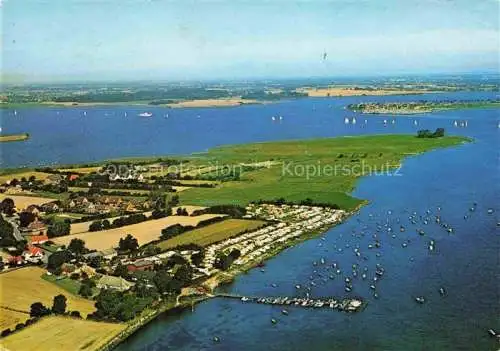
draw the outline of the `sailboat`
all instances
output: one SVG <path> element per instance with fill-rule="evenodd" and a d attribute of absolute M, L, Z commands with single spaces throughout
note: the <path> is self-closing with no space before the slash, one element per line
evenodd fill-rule
<path fill-rule="evenodd" d="M 458 124 L 456 120 L 455 120 L 453 125 L 455 126 L 453 127 L 458 127 Z"/>
<path fill-rule="evenodd" d="M 387 120 L 385 118 L 383 121 L 384 125 L 388 124 L 387 123 Z"/>
<path fill-rule="evenodd" d="M 395 124 L 395 120 L 393 119 L 391 123 L 394 124 Z"/>
<path fill-rule="evenodd" d="M 87 112 L 85 110 L 83 113 L 84 116 L 87 116 Z"/>
<path fill-rule="evenodd" d="M 276 119 L 276 117 L 274 116 L 272 116 L 272 121 L 275 121 Z"/>
<path fill-rule="evenodd" d="M 124 116 L 127 117 L 127 112 L 124 112 Z"/>
<path fill-rule="evenodd" d="M 344 121 L 345 124 L 349 124 L 349 118 L 346 117 Z"/>
<path fill-rule="evenodd" d="M 352 124 L 356 124 L 356 120 L 353 116 L 352 123 Z"/>
<path fill-rule="evenodd" d="M 14 110 L 14 116 L 17 116 L 17 110 Z"/>
<path fill-rule="evenodd" d="M 468 122 L 466 120 L 464 125 L 465 125 L 466 128 L 468 126 Z"/>
<path fill-rule="evenodd" d="M 414 125 L 417 126 L 418 124 L 417 120 L 414 120 Z"/>
<path fill-rule="evenodd" d="M 283 118 L 282 116 L 279 116 L 279 119 L 280 121 L 284 119 Z"/>

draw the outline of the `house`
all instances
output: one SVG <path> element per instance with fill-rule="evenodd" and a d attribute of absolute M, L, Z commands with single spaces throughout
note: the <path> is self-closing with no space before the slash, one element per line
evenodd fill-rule
<path fill-rule="evenodd" d="M 116 277 L 107 275 L 103 275 L 99 280 L 97 284 L 97 288 L 102 289 L 108 289 L 118 291 L 125 291 L 130 289 L 134 284 L 120 277 Z"/>
<path fill-rule="evenodd" d="M 45 224 L 37 219 L 36 220 L 32 222 L 26 227 L 21 229 L 24 235 L 43 235 L 46 233 L 46 229 L 47 229 Z"/>
<path fill-rule="evenodd" d="M 58 174 L 51 174 L 45 179 L 44 183 L 47 184 L 51 184 L 56 185 L 60 183 L 63 179 L 63 176 L 62 176 Z"/>
<path fill-rule="evenodd" d="M 117 251 L 115 249 L 111 248 L 109 249 L 100 251 L 100 252 L 103 256 L 104 259 L 109 260 L 110 260 L 116 256 L 117 256 Z"/>
<path fill-rule="evenodd" d="M 68 263 L 63 263 L 61 266 L 62 272 L 68 274 L 74 273 L 77 268 L 74 264 Z"/>
<path fill-rule="evenodd" d="M 34 263 L 38 262 L 43 259 L 44 254 L 42 250 L 40 248 L 32 246 L 28 246 L 27 250 L 23 252 L 23 257 L 27 262 L 31 262 Z"/>
<path fill-rule="evenodd" d="M 93 268 L 87 265 L 83 265 L 80 269 L 79 271 L 83 274 L 84 272 L 88 277 L 92 277 L 95 276 L 96 272 L 97 271 Z"/>
<path fill-rule="evenodd" d="M 22 256 L 13 256 L 8 259 L 9 266 L 11 266 L 22 265 L 24 262 L 24 260 Z"/>
<path fill-rule="evenodd" d="M 63 209 L 60 201 L 54 201 L 46 203 L 40 205 L 40 210 L 44 212 L 49 213 L 61 212 Z"/>
<path fill-rule="evenodd" d="M 39 244 L 37 245 L 42 244 L 48 241 L 49 241 L 49 239 L 47 235 L 33 235 L 35 236 L 31 236 L 31 243 L 32 245 Z"/>
<path fill-rule="evenodd" d="M 72 174 L 68 175 L 68 181 L 73 181 L 78 179 L 79 177 L 79 175 L 77 174 Z"/>
<path fill-rule="evenodd" d="M 83 255 L 83 257 L 84 259 L 89 260 L 95 257 L 101 257 L 102 259 L 103 255 L 102 252 L 94 251 L 96 252 L 91 252 Z"/>
<path fill-rule="evenodd" d="M 129 272 L 153 270 L 154 266 L 154 263 L 150 261 L 142 260 L 138 260 L 127 264 L 127 269 Z"/>

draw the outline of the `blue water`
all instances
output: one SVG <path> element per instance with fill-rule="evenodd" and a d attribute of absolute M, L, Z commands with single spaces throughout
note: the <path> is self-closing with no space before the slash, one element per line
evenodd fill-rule
<path fill-rule="evenodd" d="M 399 117 L 395 126 L 383 127 L 383 117 L 368 117 L 368 126 L 361 126 L 364 116 L 359 117 L 357 126 L 344 126 L 344 117 L 357 115 L 343 109 L 347 104 L 365 101 L 391 101 L 425 99 L 457 99 L 496 98 L 496 93 L 456 93 L 421 95 L 417 96 L 361 97 L 297 100 L 265 105 L 252 105 L 230 108 L 169 109 L 157 107 L 108 107 L 34 108 L 18 109 L 14 116 L 14 110 L 0 109 L 0 123 L 3 133 L 11 134 L 28 132 L 32 137 L 24 142 L 2 144 L 0 168 L 41 165 L 79 163 L 120 157 L 183 154 L 202 151 L 217 145 L 273 140 L 381 133 L 412 133 L 421 128 L 434 128 L 442 125 L 440 118 L 424 117 L 420 126 L 416 128 L 407 117 Z M 453 131 L 459 134 L 468 134 L 480 127 L 471 122 L 469 129 Z M 155 115 L 151 118 L 143 118 L 136 116 L 143 111 L 151 111 Z M 286 119 L 281 123 L 272 123 L 271 116 L 282 115 Z M 494 117 L 490 122 L 494 125 Z"/>
<path fill-rule="evenodd" d="M 156 114 L 151 120 L 132 116 L 141 110 L 130 108 L 90 108 L 85 119 L 80 108 L 20 110 L 15 118 L 10 110 L 1 118 L 5 132 L 29 131 L 33 136 L 28 142 L 7 144 L 2 155 L 3 167 L 56 162 L 80 162 L 120 156 L 198 152 L 216 145 L 254 141 L 311 137 L 381 133 L 414 133 L 417 129 L 443 127 L 450 133 L 471 136 L 475 143 L 434 151 L 407 159 L 398 176 L 371 176 L 360 181 L 354 195 L 371 201 L 357 215 L 319 237 L 289 249 L 267 262 L 264 273 L 257 269 L 239 277 L 223 290 L 236 293 L 267 296 L 304 294 L 294 288 L 296 284 L 306 285 L 313 281 L 312 296 L 361 296 L 369 302 L 364 312 L 352 315 L 326 310 L 289 309 L 289 316 L 282 316 L 278 307 L 242 303 L 235 300 L 215 299 L 196 305 L 195 310 L 172 315 L 163 315 L 119 346 L 118 350 L 475 350 L 497 350 L 498 344 L 486 334 L 489 327 L 500 331 L 498 274 L 500 245 L 499 240 L 499 146 L 498 109 L 448 111 L 418 117 L 419 127 L 412 126 L 414 117 L 396 117 L 396 125 L 383 126 L 384 116 L 369 116 L 367 125 L 363 126 L 365 116 L 357 116 L 357 126 L 343 124 L 344 117 L 354 115 L 342 107 L 354 101 L 412 100 L 416 97 L 309 99 L 269 105 L 219 109 L 171 110 L 149 109 Z M 352 263 L 367 268 L 368 279 L 353 278 L 354 290 L 349 294 L 344 292 L 344 278 L 352 275 Z M 377 262 L 385 268 L 385 275 L 376 284 L 379 299 L 374 299 L 370 287 Z M 426 99 L 494 97 L 494 94 L 461 94 L 422 96 Z M 408 217 L 414 211 L 424 217 L 426 209 L 431 211 L 429 224 L 410 224 Z M 436 214 L 455 229 L 451 235 L 432 220 Z M 342 270 L 342 274 L 329 279 L 334 261 Z M 453 128 L 453 120 L 468 120 L 468 128 Z M 368 245 L 374 243 L 373 233 L 381 241 L 381 249 L 369 249 Z M 283 123 L 272 123 L 270 117 L 277 114 L 285 116 Z M 426 247 L 431 239 L 436 241 L 436 250 L 431 254 Z M 427 303 L 420 305 L 415 303 L 414 296 L 426 296 Z M 441 286 L 447 290 L 447 296 L 441 297 L 438 290 Z M 353 248 L 360 247 L 361 257 L 355 257 Z M 418 236 L 416 229 L 425 229 L 425 236 Z M 477 205 L 475 212 L 468 211 L 475 201 Z M 214 336 L 220 337 L 221 343 L 212 342 Z M 271 318 L 279 319 L 275 326 L 270 323 Z M 327 262 L 314 266 L 322 257 Z M 405 232 L 398 231 L 401 224 L 407 228 Z M 493 214 L 486 213 L 489 208 L 496 210 Z M 168 112 L 169 119 L 161 117 Z"/>

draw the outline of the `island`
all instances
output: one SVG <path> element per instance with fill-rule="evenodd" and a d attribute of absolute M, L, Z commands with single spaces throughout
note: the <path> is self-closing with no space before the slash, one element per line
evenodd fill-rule
<path fill-rule="evenodd" d="M 30 136 L 29 133 L 24 133 L 20 134 L 6 134 L 0 135 L 0 142 L 9 142 L 24 141 L 28 139 L 29 139 Z"/>
<path fill-rule="evenodd" d="M 115 160 L 83 165 L 67 165 L 3 171 L 1 179 L 0 209 L 1 249 L 6 261 L 0 280 L 3 289 L 1 299 L 2 345 L 12 350 L 26 345 L 28 334 L 34 342 L 56 340 L 62 349 L 109 350 L 164 311 L 193 307 L 196 302 L 211 298 L 238 298 L 241 302 L 291 306 L 285 308 L 324 308 L 345 313 L 361 313 L 366 302 L 360 297 L 330 296 L 314 299 L 307 295 L 305 286 L 297 285 L 295 296 L 265 297 L 226 295 L 218 293 L 216 287 L 255 267 L 263 268 L 267 259 L 300 242 L 319 235 L 348 218 L 368 202 L 350 195 L 361 176 L 395 174 L 405 158 L 438 148 L 457 146 L 471 140 L 460 136 L 446 136 L 443 128 L 433 132 L 423 131 L 416 135 L 381 135 L 267 142 L 217 147 L 200 154 Z M 353 288 L 346 282 L 346 292 Z"/>
<path fill-rule="evenodd" d="M 377 103 L 379 102 L 352 104 L 348 105 L 348 109 L 355 112 L 359 112 L 365 114 L 387 114 L 408 115 L 428 113 L 438 111 L 442 111 L 460 109 L 498 108 L 500 108 L 500 100 L 453 101 L 429 101 L 421 100 L 423 101 L 401 102 L 395 102 Z"/>

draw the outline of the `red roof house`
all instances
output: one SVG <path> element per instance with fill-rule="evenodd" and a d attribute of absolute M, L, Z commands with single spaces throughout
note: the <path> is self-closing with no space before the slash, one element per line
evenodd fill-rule
<path fill-rule="evenodd" d="M 31 237 L 31 244 L 35 245 L 36 244 L 42 244 L 48 241 L 49 241 L 49 239 L 47 235 L 36 235 Z"/>

